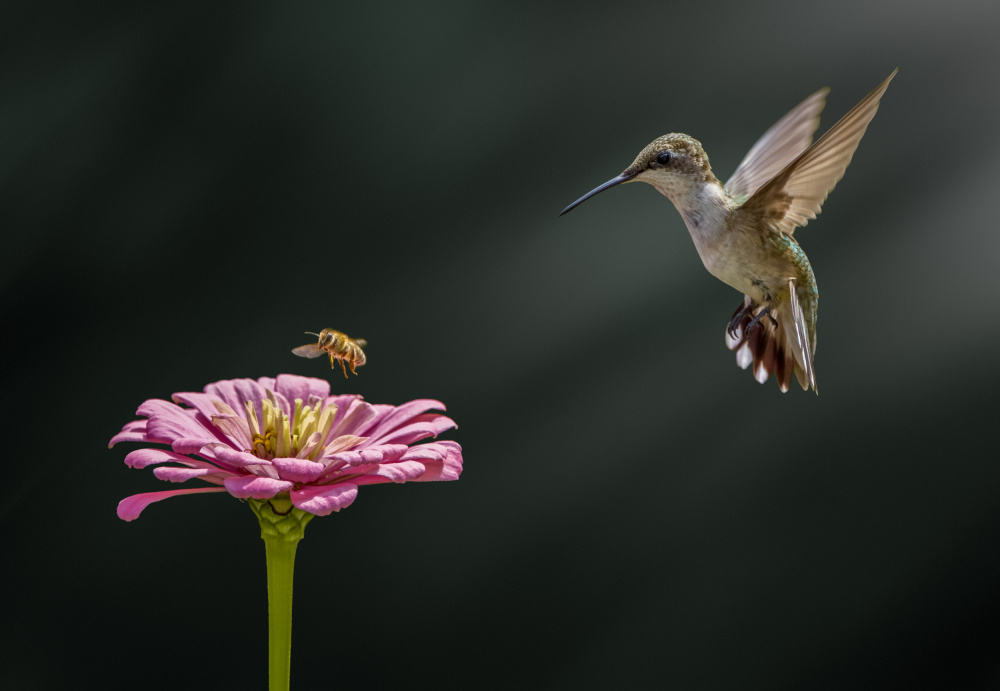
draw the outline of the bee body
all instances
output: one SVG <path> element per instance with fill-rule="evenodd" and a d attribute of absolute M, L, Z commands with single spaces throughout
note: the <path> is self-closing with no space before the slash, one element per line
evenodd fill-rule
<path fill-rule="evenodd" d="M 318 342 L 304 345 L 293 349 L 293 354 L 311 359 L 326 353 L 329 357 L 332 369 L 339 360 L 346 379 L 348 367 L 352 373 L 357 374 L 355 368 L 366 364 L 366 357 L 362 349 L 368 345 L 364 339 L 354 339 L 339 331 L 326 328 L 319 333 L 305 332 L 318 337 Z"/>

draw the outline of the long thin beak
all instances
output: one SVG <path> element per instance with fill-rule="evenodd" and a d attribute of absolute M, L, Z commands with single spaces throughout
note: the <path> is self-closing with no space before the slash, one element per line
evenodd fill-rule
<path fill-rule="evenodd" d="M 628 182 L 635 177 L 635 173 L 623 173 L 600 185 L 566 207 L 560 214 L 561 216 L 567 213 L 588 199 L 607 189 L 622 183 Z"/>

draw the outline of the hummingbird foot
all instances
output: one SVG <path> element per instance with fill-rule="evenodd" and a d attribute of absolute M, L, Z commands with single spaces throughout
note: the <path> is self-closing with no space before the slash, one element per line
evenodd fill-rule
<path fill-rule="evenodd" d="M 749 323 L 744 330 L 744 334 L 748 334 L 759 323 L 762 317 L 767 316 L 770 320 L 774 328 L 777 328 L 778 322 L 771 313 L 771 306 L 765 306 Z"/>
<path fill-rule="evenodd" d="M 743 330 L 741 325 L 743 320 L 746 315 L 751 313 L 757 304 L 749 301 L 742 303 L 732 317 L 727 329 L 727 332 L 730 338 L 735 340 L 738 344 L 742 339 Z"/>
<path fill-rule="evenodd" d="M 772 314 L 770 306 L 765 306 L 744 326 L 744 322 L 748 315 L 751 315 L 758 306 L 755 302 L 750 302 L 749 304 L 745 303 L 739 308 L 733 316 L 727 329 L 729 336 L 733 339 L 737 341 L 737 345 L 747 338 L 763 317 L 767 316 L 771 322 L 774 329 L 778 328 L 778 322 Z"/>
<path fill-rule="evenodd" d="M 776 308 L 758 303 L 749 296 L 744 296 L 744 301 L 735 312 L 726 330 L 726 346 L 736 353 L 737 364 L 744 369 L 752 368 L 753 375 L 761 383 L 766 382 L 770 375 L 774 375 L 781 391 L 787 391 L 792 380 L 796 378 L 805 390 L 811 384 L 815 389 L 814 381 L 796 357 L 797 337 L 794 330 L 795 319 L 789 308 L 784 303 Z M 763 323 L 765 315 L 772 324 Z"/>

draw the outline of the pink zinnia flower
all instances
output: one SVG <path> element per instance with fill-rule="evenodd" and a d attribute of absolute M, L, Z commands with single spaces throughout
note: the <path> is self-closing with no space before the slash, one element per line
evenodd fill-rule
<path fill-rule="evenodd" d="M 175 393 L 172 402 L 156 399 L 146 400 L 136 412 L 145 419 L 129 422 L 108 446 L 124 441 L 166 444 L 172 449 L 144 448 L 133 451 L 124 458 L 128 466 L 138 468 L 172 462 L 182 467 L 162 466 L 154 470 L 155 477 L 175 483 L 197 478 L 218 486 L 138 494 L 124 499 L 118 505 L 118 516 L 127 521 L 135 519 L 147 505 L 177 495 L 226 491 L 237 498 L 265 500 L 280 496 L 289 498 L 294 506 L 314 515 L 326 515 L 352 504 L 361 485 L 391 482 L 457 480 L 462 470 L 461 447 L 453 440 L 410 445 L 456 426 L 450 418 L 430 410 L 445 410 L 442 403 L 432 400 L 415 400 L 399 406 L 366 404 L 359 395 L 331 396 L 328 381 L 292 375 L 271 378 L 226 380 L 207 385 L 202 393 Z"/>

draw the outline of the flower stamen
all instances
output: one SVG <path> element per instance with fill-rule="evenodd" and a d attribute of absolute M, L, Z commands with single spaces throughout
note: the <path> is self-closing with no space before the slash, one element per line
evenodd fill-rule
<path fill-rule="evenodd" d="M 252 437 L 260 436 L 260 428 L 254 404 L 250 400 L 245 403 L 245 408 L 247 413 L 247 417 Z"/>
<path fill-rule="evenodd" d="M 263 435 L 259 434 L 254 434 L 253 439 L 253 454 L 260 458 L 269 460 L 274 458 L 274 444 L 276 436 L 274 430 L 268 429 Z"/>

